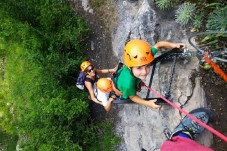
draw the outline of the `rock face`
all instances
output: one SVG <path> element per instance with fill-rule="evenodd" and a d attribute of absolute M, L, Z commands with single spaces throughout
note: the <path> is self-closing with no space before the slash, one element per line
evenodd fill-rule
<path fill-rule="evenodd" d="M 123 1 L 118 3 L 118 8 L 117 12 L 119 13 L 119 23 L 117 28 L 112 37 L 113 39 L 113 50 L 120 59 L 122 59 L 123 49 L 126 42 L 131 39 L 135 39 L 138 38 L 146 40 L 151 44 L 154 45 L 157 40 L 157 34 L 156 30 L 157 18 L 156 13 L 151 7 L 147 1 L 141 1 L 131 3 L 130 1 Z"/>
<path fill-rule="evenodd" d="M 174 42 L 183 42 L 190 48 L 187 42 L 187 30 L 181 27 L 174 22 L 174 10 L 163 12 L 161 12 L 155 8 L 154 2 L 150 0 L 125 0 L 123 1 L 116 1 L 116 10 L 119 19 L 118 22 L 118 26 L 112 31 L 112 44 L 113 50 L 118 59 L 122 60 L 123 49 L 125 44 L 128 40 L 138 38 L 146 40 L 153 46 L 158 41 L 166 40 Z M 115 108 L 119 109 L 117 113 L 116 133 L 122 137 L 122 143 L 118 148 L 119 151 L 137 151 L 143 148 L 149 151 L 159 150 L 161 145 L 166 139 L 163 133 L 164 128 L 168 128 L 172 130 L 176 127 L 184 116 L 176 109 L 169 105 L 163 105 L 159 110 L 152 109 L 136 104 L 127 104 L 123 105 L 116 105 Z M 177 59 L 175 71 L 173 78 L 171 91 L 173 103 L 181 107 L 188 112 L 199 107 L 206 107 L 207 105 L 204 92 L 200 85 L 200 79 L 196 78 L 193 78 L 193 71 L 197 69 L 198 65 L 198 59 L 193 57 L 188 60 L 183 60 Z M 162 94 L 166 91 L 169 83 L 172 64 L 172 60 L 157 64 L 151 87 L 155 90 Z M 207 146 L 210 146 L 212 142 L 212 135 L 209 131 L 204 131 L 199 138 L 198 142 Z M 147 93 L 147 89 L 143 88 L 139 95 L 144 98 Z M 150 74 L 145 82 L 148 86 Z M 150 97 L 158 97 L 154 94 L 150 93 Z"/>

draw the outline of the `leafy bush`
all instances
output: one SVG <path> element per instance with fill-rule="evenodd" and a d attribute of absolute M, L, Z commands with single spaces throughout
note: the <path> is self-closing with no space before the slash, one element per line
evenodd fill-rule
<path fill-rule="evenodd" d="M 207 30 L 212 30 L 219 31 L 226 30 L 227 28 L 227 6 L 223 3 L 219 3 L 213 2 L 215 3 L 210 3 L 206 5 L 206 9 L 208 9 L 212 12 L 208 14 L 207 25 L 206 23 Z M 203 36 L 201 36 L 197 39 L 199 39 L 199 44 L 209 46 L 210 49 L 213 50 L 221 50 L 225 49 L 226 45 L 226 34 L 219 33 L 217 34 L 210 34 Z"/>
<path fill-rule="evenodd" d="M 175 21 L 181 25 L 184 26 L 189 23 L 190 20 L 192 20 L 195 13 L 196 7 L 194 6 L 196 5 L 188 2 L 185 3 L 183 3 L 177 10 L 175 16 L 176 17 Z"/>
<path fill-rule="evenodd" d="M 203 25 L 204 18 L 204 14 L 202 11 L 200 14 L 196 15 L 195 16 L 194 20 L 192 21 L 193 23 L 193 27 L 197 29 L 201 28 Z"/>
<path fill-rule="evenodd" d="M 108 120 L 107 120 L 103 123 L 101 123 L 96 126 L 96 130 L 98 134 L 98 139 L 93 139 L 94 143 L 90 146 L 86 148 L 85 149 L 85 150 L 90 151 L 95 151 L 93 150 L 102 151 L 100 150 L 111 151 L 116 150 L 116 145 L 114 144 L 119 144 L 121 140 L 120 139 L 120 138 L 113 135 L 112 131 L 112 124 L 111 126 L 112 121 Z"/>
<path fill-rule="evenodd" d="M 181 3 L 175 14 L 175 21 L 181 25 L 181 26 L 185 26 L 190 23 L 192 23 L 193 27 L 196 29 L 204 30 L 204 28 L 206 28 L 210 30 L 226 30 L 226 4 L 227 4 L 225 0 L 213 1 L 209 1 L 205 2 L 202 0 L 194 1 L 196 0 L 192 0 L 178 1 L 180 0 L 175 1 L 161 0 L 156 0 L 155 3 L 160 9 L 164 10 L 173 7 L 179 3 Z M 205 16 L 209 16 L 208 18 Z"/>
<path fill-rule="evenodd" d="M 207 29 L 212 30 L 227 30 L 227 6 L 223 7 L 218 7 L 209 15 L 207 25 Z"/>
<path fill-rule="evenodd" d="M 1 109 L 0 111 L 9 112 L 9 107 L 5 106 L 7 101 L 13 106 L 13 114 L 6 115 L 11 117 L 5 122 L 0 120 L 0 126 L 9 132 L 15 132 L 19 137 L 19 146 L 24 150 L 80 150 L 92 145 L 97 138 L 96 127 L 89 119 L 89 111 L 86 93 L 79 92 L 74 86 L 76 74 L 79 73 L 79 65 L 85 57 L 83 50 L 89 36 L 90 30 L 86 27 L 85 22 L 81 18 L 74 16 L 74 12 L 69 6 L 68 1 L 50 0 L 49 1 L 43 0 L 39 1 L 29 0 L 2 0 L 0 3 L 0 13 L 3 17 L 0 18 L 0 49 L 3 50 L 7 58 L 6 72 L 7 74 L 6 79 L 9 89 L 6 94 L 0 93 L 2 100 L 0 100 Z M 12 9 L 17 7 L 21 15 L 17 15 L 18 12 Z"/>
<path fill-rule="evenodd" d="M 155 2 L 158 8 L 163 9 L 161 10 L 165 10 L 173 7 L 180 1 L 178 0 L 156 0 Z"/>
<path fill-rule="evenodd" d="M 16 143 L 18 138 L 12 135 L 9 135 L 1 130 L 0 131 L 0 136 L 1 134 L 0 142 L 1 146 L 0 144 L 0 150 L 5 151 L 15 151 L 16 145 L 17 145 Z"/>

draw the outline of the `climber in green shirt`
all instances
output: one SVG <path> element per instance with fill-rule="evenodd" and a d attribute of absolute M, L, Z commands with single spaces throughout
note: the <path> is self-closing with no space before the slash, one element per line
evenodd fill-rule
<path fill-rule="evenodd" d="M 151 49 L 150 44 L 143 40 L 130 40 L 126 45 L 124 49 L 124 52 L 123 57 L 125 66 L 117 72 L 120 74 L 118 76 L 114 78 L 114 82 L 116 86 L 117 89 L 122 93 L 121 97 L 125 99 L 129 98 L 130 99 L 136 103 L 155 109 L 160 107 L 161 106 L 154 103 L 157 101 L 156 99 L 148 101 L 147 101 L 136 95 L 137 88 L 138 88 L 142 80 L 145 80 L 150 71 L 151 62 L 154 60 L 154 56 L 157 52 L 159 49 L 164 48 L 183 48 L 186 46 L 182 43 L 175 43 L 164 41 L 157 42 Z"/>

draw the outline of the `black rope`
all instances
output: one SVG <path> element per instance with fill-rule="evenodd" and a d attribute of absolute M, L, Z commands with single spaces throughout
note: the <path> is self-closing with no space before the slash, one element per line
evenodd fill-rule
<path fill-rule="evenodd" d="M 153 65 L 152 71 L 149 83 L 149 86 L 150 88 L 153 80 L 153 78 L 156 66 L 156 61 Z M 150 93 L 149 89 L 147 92 L 146 98 L 148 98 Z"/>

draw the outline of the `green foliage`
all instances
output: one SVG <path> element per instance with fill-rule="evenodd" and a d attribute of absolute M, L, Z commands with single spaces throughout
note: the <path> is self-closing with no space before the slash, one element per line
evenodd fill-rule
<path fill-rule="evenodd" d="M 90 121 L 88 104 L 86 94 L 79 92 L 75 87 L 75 78 L 79 70 L 79 66 L 81 62 L 85 57 L 83 51 L 90 32 L 82 18 L 74 16 L 74 12 L 69 6 L 67 1 L 51 0 L 43 0 L 39 1 L 29 0 L 2 0 L 0 3 L 0 13 L 2 17 L 0 19 L 0 48 L 3 56 L 7 58 L 6 71 L 6 75 L 4 80 L 5 85 L 1 87 L 5 90 L 0 92 L 0 112 L 2 115 L 0 123 L 0 127 L 9 133 L 18 135 L 20 147 L 24 150 L 81 150 L 85 148 L 89 149 L 97 138 L 97 126 Z"/>
<path fill-rule="evenodd" d="M 222 24 L 221 26 L 226 23 L 222 23 L 226 20 L 223 16 L 225 16 L 222 14 L 225 9 L 227 2 L 223 0 L 213 1 L 205 1 L 201 0 L 199 1 L 194 1 L 198 9 L 196 10 L 196 14 L 198 14 L 199 15 L 195 15 L 195 20 L 192 21 L 195 28 L 205 30 L 203 29 L 214 30 L 220 30 L 220 27 L 214 25 L 212 28 L 208 27 L 209 22 L 215 22 L 219 25 Z M 218 11 L 222 10 L 221 11 L 221 12 Z M 214 14 L 215 12 L 215 16 Z M 223 30 L 222 28 L 221 30 Z"/>
<path fill-rule="evenodd" d="M 212 0 L 211 1 L 199 0 L 186 0 L 182 1 L 176 0 L 178 1 L 160 0 L 156 0 L 155 2 L 157 6 L 158 7 L 163 10 L 173 7 L 179 3 L 181 3 L 180 7 L 177 10 L 175 14 L 175 21 L 181 25 L 181 26 L 185 26 L 190 23 L 192 23 L 193 27 L 196 29 L 200 29 L 204 30 L 204 29 L 207 23 L 207 29 L 212 30 L 226 30 L 226 6 L 227 2 L 224 0 L 220 0 L 216 1 Z M 206 16 L 210 16 L 208 18 L 208 20 Z"/>
<path fill-rule="evenodd" d="M 79 148 L 77 144 L 70 141 L 73 133 L 71 129 L 70 129 L 72 121 L 79 117 L 82 121 L 88 119 L 88 108 L 87 103 L 81 100 L 82 98 L 74 87 L 67 87 L 67 89 L 61 87 L 54 76 L 50 75 L 45 75 L 44 78 L 42 74 L 45 69 L 36 64 L 30 59 L 28 50 L 24 48 L 19 45 L 15 46 L 11 45 L 12 49 L 7 49 L 11 51 L 14 49 L 18 53 L 14 53 L 8 56 L 9 60 L 8 63 L 7 70 L 10 76 L 11 96 L 12 103 L 15 104 L 15 112 L 16 118 L 14 121 L 18 128 L 19 135 L 29 132 L 28 139 L 29 141 L 21 143 L 21 147 L 27 150 L 35 150 L 41 146 L 49 145 L 51 146 L 50 150 L 55 150 L 56 147 L 61 148 L 70 148 L 67 150 L 74 150 L 73 146 Z"/>
<path fill-rule="evenodd" d="M 175 15 L 176 17 L 175 21 L 181 25 L 184 26 L 189 23 L 189 21 L 193 19 L 193 15 L 195 14 L 195 10 L 196 10 L 195 4 L 190 3 L 186 2 L 187 3 L 183 3 L 177 10 Z"/>
<path fill-rule="evenodd" d="M 39 9 L 38 7 L 41 1 L 31 0 L 17 0 L 19 1 L 11 0 L 1 0 L 0 2 L 0 6 L 1 10 L 3 10 L 4 15 L 8 15 L 22 22 L 31 24 L 32 25 L 37 25 L 37 17 L 39 14 Z"/>
<path fill-rule="evenodd" d="M 218 7 L 221 7 L 225 4 L 218 2 L 213 2 L 206 4 L 206 6 L 204 7 L 209 8 L 213 8 L 214 9 Z"/>
<path fill-rule="evenodd" d="M 156 0 L 155 2 L 158 8 L 163 9 L 161 10 L 165 10 L 173 7 L 180 1 L 178 0 Z"/>
<path fill-rule="evenodd" d="M 217 31 L 226 30 L 227 28 L 227 6 L 223 3 L 214 2 L 206 5 L 204 9 L 207 10 L 209 10 L 210 13 L 208 14 L 207 23 L 206 28 L 207 26 L 207 30 L 219 30 Z M 226 34 L 221 34 L 221 33 L 219 34 L 211 34 L 203 36 L 198 37 L 200 46 L 201 45 L 203 45 L 210 46 L 208 47 L 212 50 L 223 50 L 226 45 Z"/>
<path fill-rule="evenodd" d="M 14 108 L 12 104 L 10 103 L 9 96 L 10 91 L 9 86 L 8 80 L 6 80 L 6 73 L 5 69 L 6 63 L 5 55 L 2 57 L 0 57 L 0 127 L 2 131 L 4 131 L 10 135 L 14 133 L 15 131 L 13 120 L 13 116 Z M 5 49 L 1 50 L 4 51 L 4 50 Z"/>
<path fill-rule="evenodd" d="M 5 47 L 6 49 L 6 44 L 3 43 L 3 38 L 2 40 L 0 36 L 0 57 L 1 59 L 5 57 L 6 56 L 6 52 Z"/>
<path fill-rule="evenodd" d="M 212 30 L 227 30 L 227 6 L 221 6 L 223 7 L 218 7 L 209 15 L 207 25 L 207 29 Z"/>
<path fill-rule="evenodd" d="M 0 148 L 0 150 L 5 151 L 15 151 L 17 140 L 18 138 L 12 135 L 8 135 L 8 134 L 0 130 L 0 137 L 1 135 L 0 140 L 0 145 L 1 143 Z"/>
<path fill-rule="evenodd" d="M 225 49 L 226 45 L 227 34 L 217 33 L 219 34 L 211 34 L 203 35 L 196 37 L 197 39 L 198 44 L 196 44 L 200 47 L 206 46 L 210 48 L 209 49 L 214 51 L 223 50 Z"/>
<path fill-rule="evenodd" d="M 192 20 L 193 24 L 193 27 L 197 29 L 201 28 L 203 24 L 204 17 L 204 13 L 202 10 L 201 13 L 199 15 L 195 15 L 195 17 L 193 21 Z"/>
<path fill-rule="evenodd" d="M 93 139 L 94 143 L 95 144 L 91 144 L 93 145 L 87 148 L 85 148 L 86 150 L 91 151 L 98 151 L 103 150 L 108 151 L 112 151 L 117 150 L 114 148 L 115 144 L 119 144 L 121 140 L 118 137 L 114 136 L 112 130 L 113 132 L 112 125 L 110 123 L 112 122 L 108 120 L 106 121 L 104 122 L 106 123 L 101 123 L 97 129 L 96 131 L 98 131 L 98 139 L 94 140 Z"/>

